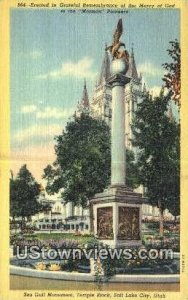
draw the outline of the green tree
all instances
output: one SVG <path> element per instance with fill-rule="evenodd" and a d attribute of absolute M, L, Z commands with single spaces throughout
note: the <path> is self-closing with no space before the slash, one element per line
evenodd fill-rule
<path fill-rule="evenodd" d="M 84 113 L 79 117 L 74 117 L 73 121 L 68 122 L 65 131 L 60 135 L 55 138 L 56 139 L 55 152 L 57 157 L 53 167 L 49 165 L 44 169 L 44 178 L 47 179 L 47 192 L 52 194 L 59 191 L 62 188 L 64 188 L 63 197 L 66 202 L 72 201 L 76 205 L 82 205 L 83 207 L 87 204 L 87 200 L 93 197 L 95 193 L 100 192 L 108 185 L 110 174 L 110 132 L 109 128 L 104 121 L 94 119 Z"/>
<path fill-rule="evenodd" d="M 64 132 L 60 136 L 56 137 L 56 143 L 55 150 L 57 158 L 52 167 L 50 164 L 44 170 L 44 177 L 47 181 L 46 191 L 50 194 L 57 192 L 63 188 L 62 196 L 66 202 L 73 201 L 74 205 L 81 205 L 84 207 L 87 203 L 96 193 L 101 192 L 110 184 L 111 158 L 110 139 L 110 127 L 102 120 L 95 119 L 83 113 L 80 117 L 74 117 L 74 120 L 68 123 Z M 133 152 L 128 151 L 127 156 L 128 160 L 127 171 L 129 174 L 135 169 Z M 134 171 L 131 177 L 127 176 L 129 180 L 127 184 L 135 185 L 135 176 L 136 172 Z"/>
<path fill-rule="evenodd" d="M 180 107 L 181 87 L 181 54 L 180 45 L 177 39 L 173 40 L 175 41 L 170 41 L 170 47 L 167 51 L 171 59 L 171 62 L 164 63 L 163 66 L 164 68 L 167 72 L 164 76 L 163 80 L 168 90 L 172 92 L 172 98 L 179 107 Z"/>
<path fill-rule="evenodd" d="M 10 180 L 10 214 L 12 217 L 14 221 L 15 217 L 18 217 L 20 212 L 19 202 L 18 199 L 19 199 L 17 195 L 16 182 L 12 177 Z"/>
<path fill-rule="evenodd" d="M 171 169 L 171 181 L 172 179 L 171 188 L 171 198 L 169 202 L 167 207 L 170 212 L 175 216 L 175 218 L 180 215 L 180 124 L 177 124 L 175 123 L 177 128 L 177 134 L 178 135 L 174 136 L 174 147 L 172 148 L 171 155 L 171 165 L 170 163 Z M 172 122 L 176 122 L 174 120 L 170 121 Z"/>
<path fill-rule="evenodd" d="M 18 217 L 22 217 L 22 220 L 26 219 L 24 218 L 30 219 L 28 218 L 38 212 L 41 208 L 41 206 L 38 202 L 37 200 L 40 193 L 40 186 L 36 181 L 25 165 L 23 165 L 20 169 L 15 179 L 11 176 L 10 183 L 10 213 L 13 218 Z"/>
<path fill-rule="evenodd" d="M 133 144 L 139 148 L 138 157 L 138 163 L 137 161 L 138 171 L 139 183 L 144 185 L 146 188 L 146 196 L 151 204 L 157 206 L 160 212 L 160 234 L 163 235 L 163 213 L 166 208 L 172 211 L 172 207 L 175 205 L 179 206 L 179 129 L 179 125 L 174 120 L 170 120 L 168 116 L 168 106 L 172 93 L 170 92 L 165 96 L 162 90 L 160 96 L 153 99 L 148 93 L 143 97 L 143 101 L 138 106 L 138 107 L 133 124 L 133 129 L 134 139 Z"/>
<path fill-rule="evenodd" d="M 133 189 L 138 187 L 139 186 L 138 173 L 138 169 L 135 157 L 135 155 L 133 151 L 129 149 L 126 149 L 126 185 L 129 187 L 133 188 Z"/>

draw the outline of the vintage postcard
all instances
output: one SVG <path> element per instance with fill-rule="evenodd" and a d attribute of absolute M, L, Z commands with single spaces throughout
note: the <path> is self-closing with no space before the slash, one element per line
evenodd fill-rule
<path fill-rule="evenodd" d="M 96 1 L 0 0 L 0 44 L 1 48 L 0 69 L 1 78 L 0 83 L 0 156 L 1 202 L 0 219 L 1 231 L 0 268 L 0 300 L 26 299 L 177 299 L 188 300 L 188 262 L 187 205 L 188 153 L 187 116 L 188 112 L 187 95 L 187 55 L 188 1 L 135 0 L 131 1 Z"/>

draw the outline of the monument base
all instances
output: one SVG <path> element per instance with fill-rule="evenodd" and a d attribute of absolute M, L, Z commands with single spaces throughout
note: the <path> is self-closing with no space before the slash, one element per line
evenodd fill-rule
<path fill-rule="evenodd" d="M 92 207 L 93 217 L 93 227 L 94 235 L 103 243 L 108 245 L 113 248 L 124 247 L 128 248 L 131 247 L 138 247 L 142 245 L 142 235 L 141 228 L 142 212 L 141 205 L 146 202 L 142 195 L 123 185 L 115 185 L 111 186 L 102 193 L 96 194 L 94 198 L 90 202 Z"/>

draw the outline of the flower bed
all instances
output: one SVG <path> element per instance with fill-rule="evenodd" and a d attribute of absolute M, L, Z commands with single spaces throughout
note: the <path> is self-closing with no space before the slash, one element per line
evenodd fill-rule
<path fill-rule="evenodd" d="M 175 252 L 179 252 L 180 250 L 180 239 L 179 235 L 177 235 L 167 234 L 162 237 L 158 235 L 144 235 L 143 240 L 143 245 L 148 248 L 161 249 L 165 248 L 166 249 L 170 249 Z"/>

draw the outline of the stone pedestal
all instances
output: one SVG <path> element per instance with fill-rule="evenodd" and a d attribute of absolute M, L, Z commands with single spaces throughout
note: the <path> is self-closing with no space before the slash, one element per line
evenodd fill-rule
<path fill-rule="evenodd" d="M 94 198 L 91 200 L 91 204 L 93 207 L 93 218 L 94 234 L 99 240 L 105 244 L 107 244 L 113 248 L 121 247 L 133 247 L 141 245 L 142 236 L 141 227 L 142 213 L 141 206 L 144 201 L 141 194 L 133 192 L 133 190 L 125 186 L 115 185 L 105 190 L 103 193 L 96 194 Z"/>

